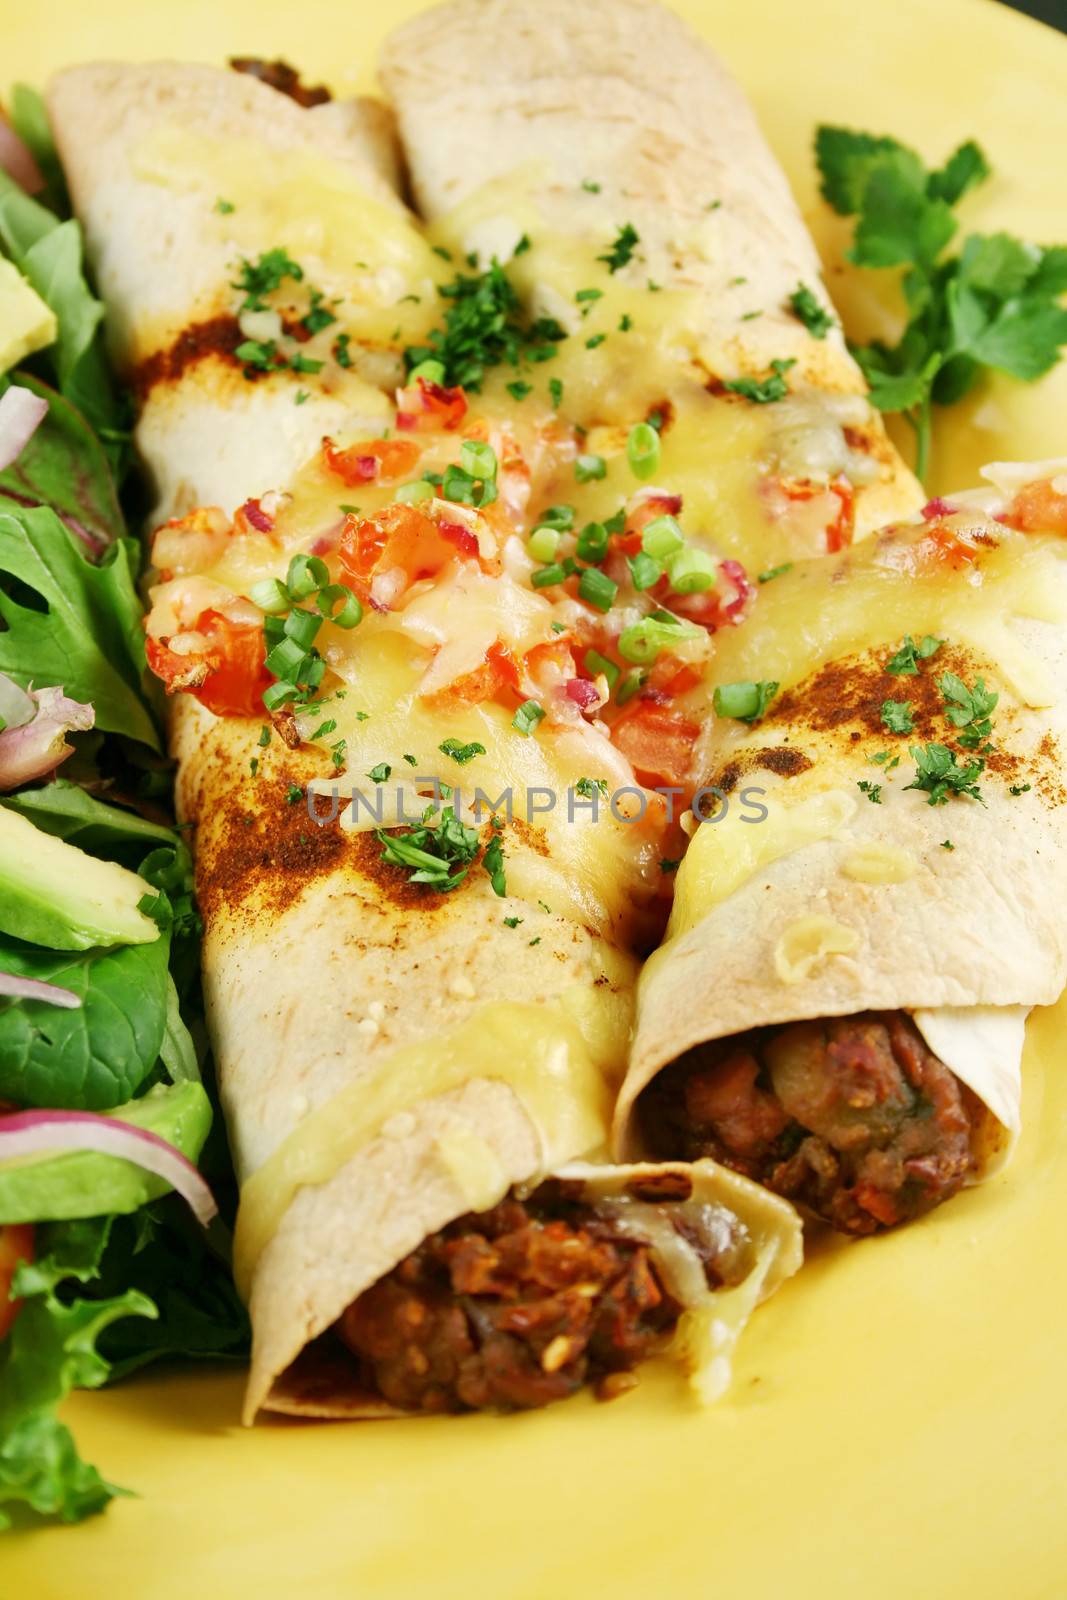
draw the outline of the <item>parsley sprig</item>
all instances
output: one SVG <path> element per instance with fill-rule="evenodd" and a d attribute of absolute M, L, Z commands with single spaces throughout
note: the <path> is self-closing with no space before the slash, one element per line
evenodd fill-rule
<path fill-rule="evenodd" d="M 408 347 L 403 354 L 409 371 L 427 360 L 438 360 L 444 368 L 444 383 L 478 392 L 488 368 L 506 363 L 518 369 L 524 363 L 541 363 L 554 357 L 566 331 L 552 318 L 527 319 L 517 293 L 500 262 L 494 256 L 488 269 L 475 275 L 459 273 L 454 280 L 439 287 L 438 294 L 448 303 L 442 328 L 432 329 L 425 345 Z"/>
<path fill-rule="evenodd" d="M 897 345 L 875 341 L 852 350 L 870 385 L 872 402 L 883 411 L 904 413 L 917 436 L 916 472 L 923 477 L 929 458 L 933 404 L 952 405 L 970 391 L 986 369 L 998 369 L 1022 381 L 1032 382 L 1053 367 L 1067 338 L 1067 311 L 1057 301 L 1067 286 L 1067 246 L 1034 246 L 1005 233 L 968 235 L 957 255 L 944 254 L 959 228 L 953 209 L 964 195 L 990 176 L 990 165 L 974 140 L 961 144 L 940 169 L 928 170 L 917 152 L 893 139 L 826 125 L 816 131 L 816 155 L 824 196 L 837 213 L 858 218 L 848 258 L 858 265 L 876 268 L 905 267 L 902 283 L 909 319 Z"/>
<path fill-rule="evenodd" d="M 904 787 L 909 790 L 919 790 L 927 793 L 930 806 L 944 804 L 952 797 L 967 795 L 981 802 L 982 796 L 977 781 L 986 765 L 981 757 L 962 764 L 957 756 L 944 744 L 933 742 L 922 746 L 910 746 L 909 751 L 916 765 L 916 775 L 913 782 Z"/>
<path fill-rule="evenodd" d="M 479 830 L 461 821 L 453 805 L 442 812 L 436 824 L 431 825 L 427 811 L 423 823 L 401 834 L 384 829 L 375 829 L 375 836 L 383 847 L 381 859 L 388 864 L 407 870 L 410 883 L 422 884 L 438 892 L 450 892 L 466 879 L 470 867 L 481 849 Z M 489 876 L 495 893 L 502 898 L 507 892 L 499 820 L 492 820 L 492 834 L 482 857 L 482 864 Z"/>

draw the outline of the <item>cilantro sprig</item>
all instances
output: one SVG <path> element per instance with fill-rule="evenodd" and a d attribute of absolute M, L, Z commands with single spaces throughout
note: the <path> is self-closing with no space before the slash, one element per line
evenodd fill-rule
<path fill-rule="evenodd" d="M 377 840 L 383 846 L 381 859 L 388 864 L 407 870 L 410 882 L 423 885 L 438 892 L 451 892 L 464 881 L 481 848 L 479 829 L 461 821 L 453 805 L 443 810 L 437 822 L 431 825 L 427 811 L 423 823 L 401 834 L 383 828 L 374 830 Z M 492 834 L 482 856 L 482 864 L 489 876 L 495 893 L 502 898 L 507 892 L 499 820 L 492 820 Z"/>
<path fill-rule="evenodd" d="M 967 235 L 958 254 L 945 254 L 959 227 L 953 209 L 965 194 L 991 176 L 988 161 L 974 140 L 962 143 L 941 168 L 929 170 L 916 152 L 895 139 L 824 125 L 816 131 L 816 156 L 824 196 L 837 213 L 858 218 L 848 258 L 861 267 L 905 268 L 902 284 L 909 315 L 905 330 L 895 346 L 880 340 L 852 349 L 870 385 L 872 402 L 882 411 L 903 413 L 916 432 L 916 472 L 923 477 L 929 460 L 933 404 L 952 405 L 972 389 L 986 370 L 995 369 L 1030 383 L 1053 367 L 1067 338 L 1067 311 L 1057 301 L 1067 286 L 1067 246 L 1034 246 L 1005 233 Z"/>

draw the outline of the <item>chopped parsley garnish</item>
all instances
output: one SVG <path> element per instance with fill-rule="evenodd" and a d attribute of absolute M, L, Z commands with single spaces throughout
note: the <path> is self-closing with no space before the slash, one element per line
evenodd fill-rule
<path fill-rule="evenodd" d="M 945 253 L 959 226 L 952 209 L 969 190 L 989 178 L 991 169 L 980 147 L 970 139 L 959 146 L 941 169 L 929 170 L 915 151 L 894 139 L 823 125 L 816 135 L 816 154 L 824 196 L 837 213 L 858 218 L 849 260 L 871 268 L 904 267 L 903 288 L 910 320 L 896 345 L 877 341 L 853 350 L 870 386 L 872 403 L 884 411 L 903 413 L 917 434 L 917 474 L 924 474 L 930 446 L 932 404 L 952 405 L 975 387 L 984 371 L 993 368 L 1030 383 L 1052 368 L 1067 337 L 1067 311 L 1058 301 L 1067 284 L 1067 246 L 1033 246 L 1005 233 L 967 236 L 956 256 Z"/>
<path fill-rule="evenodd" d="M 512 930 L 517 927 L 525 920 L 517 916 L 512 916 L 503 918 L 504 925 Z"/>
<path fill-rule="evenodd" d="M 763 572 L 758 575 L 758 582 L 762 584 L 769 582 L 793 569 L 794 563 L 790 561 L 774 567 Z"/>
<path fill-rule="evenodd" d="M 592 800 L 598 794 L 603 797 L 607 797 L 608 791 L 608 785 L 605 779 L 593 779 L 586 777 L 582 777 L 575 783 L 575 793 L 580 796 Z"/>
<path fill-rule="evenodd" d="M 352 357 L 349 349 L 350 335 L 346 333 L 340 333 L 334 341 L 332 351 L 335 361 L 343 368 L 350 368 L 352 364 Z"/>
<path fill-rule="evenodd" d="M 618 331 L 623 332 L 627 332 L 631 330 L 633 325 L 631 317 L 628 313 L 623 313 L 620 317 L 618 325 Z"/>
<path fill-rule="evenodd" d="M 545 712 L 542 706 L 534 699 L 528 699 L 515 710 L 512 722 L 512 727 L 522 734 L 528 736 L 533 732 L 537 725 L 545 717 Z"/>
<path fill-rule="evenodd" d="M 588 349 L 594 349 L 600 346 L 606 339 L 607 335 L 603 331 L 587 338 L 584 345 Z"/>
<path fill-rule="evenodd" d="M 215 203 L 214 210 L 221 215 L 228 215 L 233 213 L 236 209 L 233 203 L 219 196 Z"/>
<path fill-rule="evenodd" d="M 582 189 L 590 193 L 599 194 L 601 191 L 601 184 L 591 179 L 583 179 L 581 185 Z"/>
<path fill-rule="evenodd" d="M 938 686 L 947 703 L 945 714 L 947 720 L 960 730 L 957 737 L 961 748 L 976 750 L 991 734 L 991 714 L 1000 699 L 998 693 L 987 690 L 982 679 L 977 679 L 972 690 L 955 674 L 946 672 L 937 679 Z"/>
<path fill-rule="evenodd" d="M 586 310 L 590 309 L 593 302 L 603 297 L 603 291 L 593 286 L 577 290 L 574 297 L 576 302 L 585 306 Z"/>
<path fill-rule="evenodd" d="M 751 724 L 761 719 L 779 689 L 778 681 L 763 680 L 756 682 L 741 681 L 716 687 L 714 691 L 713 702 L 716 714 Z"/>
<path fill-rule="evenodd" d="M 409 371 L 427 360 L 436 359 L 445 368 L 444 384 L 479 392 L 487 368 L 506 363 L 516 367 L 525 362 L 541 362 L 553 358 L 566 331 L 552 318 L 541 317 L 530 321 L 525 317 L 518 295 L 496 257 L 485 271 L 473 276 L 458 274 L 452 282 L 439 286 L 438 294 L 448 303 L 442 328 L 431 330 L 426 345 L 408 347 L 403 354 Z"/>
<path fill-rule="evenodd" d="M 305 276 L 302 267 L 290 257 L 283 248 L 278 247 L 262 253 L 254 263 L 243 257 L 240 262 L 240 273 L 238 279 L 232 282 L 231 287 L 243 292 L 245 297 L 240 306 L 241 311 L 261 311 L 269 309 L 264 296 L 278 289 L 285 279 L 301 282 Z"/>
<path fill-rule="evenodd" d="M 789 298 L 788 304 L 791 311 L 811 334 L 817 339 L 823 339 L 834 324 L 834 319 L 824 308 L 813 291 L 801 282 Z"/>
<path fill-rule="evenodd" d="M 311 735 L 312 742 L 326 737 L 335 731 L 337 725 L 335 719 L 328 719 L 321 724 Z"/>
<path fill-rule="evenodd" d="M 886 699 L 881 708 L 881 722 L 890 732 L 904 734 L 912 732 L 914 728 L 914 719 L 912 713 L 912 701 L 898 701 Z"/>
<path fill-rule="evenodd" d="M 884 750 L 871 755 L 866 758 L 869 764 L 882 765 L 887 772 L 900 765 L 900 755 L 894 755 L 888 750 Z"/>
<path fill-rule="evenodd" d="M 299 803 L 303 796 L 304 790 L 298 785 L 294 784 L 290 784 L 287 789 L 286 794 L 286 803 L 291 806 Z"/>
<path fill-rule="evenodd" d="M 881 800 L 882 786 L 867 780 L 858 780 L 857 786 L 866 796 L 870 802 L 880 804 Z"/>
<path fill-rule="evenodd" d="M 531 242 L 528 234 L 524 232 L 520 237 L 515 246 L 512 252 L 512 259 L 528 252 L 531 247 Z"/>
<path fill-rule="evenodd" d="M 392 770 L 391 765 L 383 761 L 379 763 L 367 772 L 367 776 L 373 783 L 378 784 L 387 782 L 391 774 Z"/>
<path fill-rule="evenodd" d="M 269 725 L 265 725 L 261 727 L 257 742 L 260 747 L 266 747 L 271 743 L 272 731 Z"/>
<path fill-rule="evenodd" d="M 551 378 L 548 385 L 551 402 L 554 409 L 558 410 L 562 402 L 563 394 L 563 382 L 557 378 Z"/>
<path fill-rule="evenodd" d="M 510 396 L 517 401 L 520 401 L 528 396 L 532 391 L 532 385 L 523 380 L 515 380 L 507 383 L 506 388 Z"/>
<path fill-rule="evenodd" d="M 303 326 L 309 335 L 313 335 L 336 322 L 338 317 L 326 308 L 322 292 L 313 288 L 310 292 L 310 309 L 301 320 Z"/>
<path fill-rule="evenodd" d="M 943 849 L 951 851 L 955 849 L 953 842 L 947 839 L 942 841 L 940 847 Z"/>
<path fill-rule="evenodd" d="M 418 765 L 418 758 L 411 754 L 406 753 L 401 757 L 406 763 L 414 767 Z"/>
<path fill-rule="evenodd" d="M 438 747 L 441 752 L 449 756 L 460 765 L 464 765 L 479 755 L 484 755 L 487 751 L 482 744 L 475 741 L 463 745 L 453 737 L 448 737 Z"/>
<path fill-rule="evenodd" d="M 541 942 L 541 936 L 537 936 L 528 941 L 530 947 L 538 946 Z"/>
<path fill-rule="evenodd" d="M 924 636 L 917 645 L 911 635 L 906 635 L 900 647 L 886 663 L 886 672 L 895 675 L 916 675 L 919 670 L 918 661 L 930 659 L 940 648 L 945 641 L 930 635 Z"/>
<path fill-rule="evenodd" d="M 310 397 L 309 391 L 303 390 L 299 390 L 294 398 L 294 403 L 297 405 L 303 405 Z"/>
<path fill-rule="evenodd" d="M 493 831 L 492 836 L 484 851 L 482 864 L 489 876 L 495 893 L 500 897 L 504 897 L 507 892 L 503 852 L 499 831 L 500 823 L 494 816 L 492 824 Z"/>
<path fill-rule="evenodd" d="M 606 478 L 606 462 L 602 456 L 595 454 L 579 454 L 576 458 L 574 464 L 575 479 L 580 483 Z"/>
<path fill-rule="evenodd" d="M 613 274 L 629 263 L 632 257 L 636 246 L 639 242 L 639 236 L 632 224 L 627 222 L 621 228 L 607 253 L 596 257 L 608 266 L 609 272 Z"/>
<path fill-rule="evenodd" d="M 910 753 L 916 764 L 916 778 L 905 788 L 923 791 L 929 795 L 929 805 L 945 804 L 951 797 L 967 795 L 981 802 L 982 797 L 976 781 L 986 766 L 982 757 L 960 766 L 956 756 L 948 747 L 939 743 L 929 743 L 924 746 L 910 746 Z"/>
<path fill-rule="evenodd" d="M 375 836 L 383 847 L 381 859 L 388 864 L 408 869 L 410 882 L 422 884 L 439 892 L 447 892 L 456 888 L 466 877 L 469 866 L 479 852 L 479 830 L 463 823 L 452 806 L 443 811 L 436 826 L 420 825 L 403 834 L 392 833 L 385 829 L 375 829 Z"/>
<path fill-rule="evenodd" d="M 723 387 L 758 404 L 774 403 L 786 397 L 790 390 L 783 374 L 796 364 L 794 358 L 771 360 L 769 374 L 761 379 L 747 377 L 723 382 Z"/>
<path fill-rule="evenodd" d="M 1014 784 L 1009 787 L 1009 793 L 1013 796 L 1018 796 L 1030 791 L 1032 786 L 1028 783 L 1022 784 Z"/>

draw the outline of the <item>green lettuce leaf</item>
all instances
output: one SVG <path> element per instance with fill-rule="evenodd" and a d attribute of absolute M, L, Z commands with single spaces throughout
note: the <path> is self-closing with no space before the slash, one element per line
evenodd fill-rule
<path fill-rule="evenodd" d="M 130 1100 L 154 1068 L 169 1029 L 169 933 L 151 943 L 55 953 L 0 934 L 0 970 L 56 984 L 82 997 L 79 1009 L 62 1009 L 42 1001 L 0 996 L 0 1098 L 20 1105 L 104 1111 Z"/>
<path fill-rule="evenodd" d="M 50 411 L 14 464 L 0 475 L 0 506 L 5 495 L 14 497 L 18 504 L 49 505 L 61 517 L 77 523 L 98 543 L 106 546 L 124 534 L 125 529 L 108 458 L 92 428 L 78 410 L 58 392 L 28 372 L 20 371 L 10 380 L 0 378 L 0 394 L 13 382 L 47 400 Z"/>
<path fill-rule="evenodd" d="M 98 729 L 123 734 L 159 750 L 161 740 L 142 693 L 144 654 L 140 603 L 135 590 L 136 550 L 131 540 L 117 540 L 95 566 L 80 553 L 73 537 L 51 509 L 0 512 L 0 611 L 7 628 L 0 635 L 0 668 L 22 686 L 62 685 L 71 698 L 94 704 Z"/>
<path fill-rule="evenodd" d="M 110 1298 L 63 1300 L 56 1291 L 65 1281 L 84 1283 L 96 1277 L 107 1237 L 107 1225 L 94 1220 L 38 1230 L 36 1261 L 17 1270 L 11 1293 L 24 1300 L 7 1339 L 0 1346 L 0 1528 L 12 1525 L 7 1505 L 70 1523 L 102 1510 L 115 1495 L 124 1493 L 79 1456 L 70 1430 L 55 1417 L 55 1409 L 73 1388 L 99 1388 L 110 1375 L 109 1363 L 96 1347 L 100 1336 L 119 1319 L 133 1316 L 151 1318 L 158 1314 L 149 1297 L 131 1287 Z"/>
<path fill-rule="evenodd" d="M 43 98 L 38 91 L 22 83 L 13 85 L 10 97 L 9 110 L 13 126 L 33 155 L 45 181 L 45 189 L 40 197 L 49 209 L 61 216 L 69 215 L 70 209 L 65 180 L 52 133 Z"/>

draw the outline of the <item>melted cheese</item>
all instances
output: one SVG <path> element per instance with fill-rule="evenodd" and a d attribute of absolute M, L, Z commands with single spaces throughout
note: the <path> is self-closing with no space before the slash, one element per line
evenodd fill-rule
<path fill-rule="evenodd" d="M 791 688 L 825 663 L 854 652 L 897 644 L 906 633 L 916 638 L 929 633 L 969 647 L 996 664 L 998 678 L 1023 702 L 1036 707 L 1049 704 L 1053 691 L 1046 670 L 1016 636 L 1008 620 L 1014 615 L 1054 622 L 1067 622 L 1067 570 L 1060 540 L 1003 533 L 1000 548 L 983 553 L 977 567 L 969 572 L 941 571 L 921 577 L 889 563 L 871 543 L 842 560 L 801 566 L 765 585 L 755 610 L 742 628 L 719 632 L 713 678 L 718 682 L 769 679 Z"/>
<path fill-rule="evenodd" d="M 677 878 L 676 897 L 668 932 L 670 938 L 678 937 L 697 925 L 712 910 L 755 875 L 779 859 L 814 842 L 837 836 L 857 811 L 857 800 L 842 790 L 829 790 L 809 797 L 795 805 L 782 805 L 779 792 L 764 821 L 746 821 L 742 813 L 732 805 L 721 822 L 703 822 L 696 830 Z"/>
<path fill-rule="evenodd" d="M 501 1082 L 513 1090 L 537 1131 L 541 1147 L 541 1170 L 545 1173 L 604 1144 L 611 1104 L 604 1078 L 595 1058 L 605 1048 L 603 1038 L 590 1044 L 572 1023 L 537 1006 L 501 1002 L 487 1005 L 449 1033 L 409 1045 L 394 1052 L 300 1122 L 242 1188 L 234 1248 L 235 1277 L 246 1298 L 258 1258 L 275 1233 L 300 1188 L 325 1184 L 350 1160 L 385 1131 L 393 1118 L 415 1113 L 426 1102 L 480 1078 Z M 616 1052 L 625 1047 L 625 1037 L 611 1041 Z M 484 1163 L 479 1155 L 479 1186 L 484 1178 Z"/>
<path fill-rule="evenodd" d="M 914 876 L 918 870 L 918 862 L 910 852 L 890 843 L 872 841 L 855 846 L 840 864 L 842 873 L 853 880 L 874 886 L 902 883 Z"/>
<path fill-rule="evenodd" d="M 472 1212 L 486 1211 L 496 1204 L 508 1190 L 508 1179 L 500 1160 L 490 1144 L 469 1126 L 457 1122 L 435 1140 L 435 1153 L 462 1195 L 465 1203 Z"/>
<path fill-rule="evenodd" d="M 857 948 L 859 941 L 855 930 L 824 914 L 814 913 L 798 919 L 786 927 L 775 943 L 773 957 L 775 970 L 782 983 L 792 985 L 806 980 L 823 961 L 835 955 L 849 954 Z"/>
<path fill-rule="evenodd" d="M 389 339 L 399 324 L 406 341 L 415 337 L 437 317 L 436 285 L 443 265 L 407 214 L 369 195 L 351 169 L 322 155 L 299 149 L 265 151 L 258 141 L 243 139 L 220 140 L 171 123 L 160 123 L 135 151 L 131 163 L 135 176 L 180 193 L 201 192 L 221 244 L 232 245 L 232 256 L 257 255 L 265 248 L 283 247 L 302 265 L 309 281 L 328 296 L 341 295 L 334 334 L 345 329 L 359 337 Z M 225 196 L 234 209 L 223 216 L 212 209 L 217 195 Z M 418 293 L 418 304 L 403 298 Z"/>

